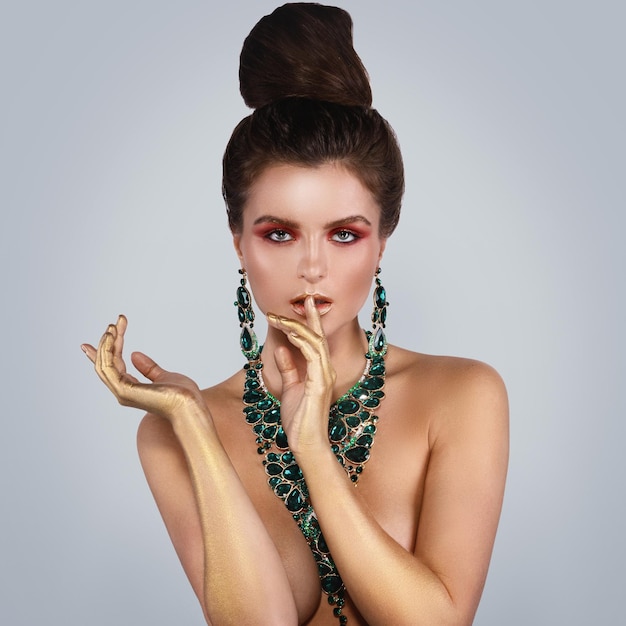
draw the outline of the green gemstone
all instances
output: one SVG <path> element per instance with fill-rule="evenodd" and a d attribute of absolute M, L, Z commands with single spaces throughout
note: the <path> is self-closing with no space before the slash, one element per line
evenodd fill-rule
<path fill-rule="evenodd" d="M 245 309 L 250 306 L 250 297 L 249 293 L 245 287 L 241 286 L 237 288 L 237 300 L 239 306 Z"/>
<path fill-rule="evenodd" d="M 379 318 L 380 322 L 384 327 L 386 322 L 387 316 L 387 309 L 385 306 L 380 312 Z"/>
<path fill-rule="evenodd" d="M 369 372 L 372 376 L 380 376 L 385 374 L 385 366 L 384 361 L 380 361 L 380 362 L 374 364 L 370 367 Z"/>
<path fill-rule="evenodd" d="M 246 417 L 246 421 L 251 424 L 253 424 L 257 422 L 261 419 L 262 415 L 260 412 L 256 411 L 252 411 L 247 413 Z"/>
<path fill-rule="evenodd" d="M 258 380 L 254 379 L 248 379 L 244 384 L 245 388 L 250 389 L 256 389 L 260 387 L 260 383 Z"/>
<path fill-rule="evenodd" d="M 386 292 L 385 288 L 380 285 L 375 289 L 374 297 L 375 299 L 375 303 L 378 308 L 383 308 L 387 304 L 386 299 Z"/>
<path fill-rule="evenodd" d="M 276 437 L 275 442 L 276 446 L 280 449 L 284 449 L 288 448 L 288 444 L 286 434 L 282 427 L 279 427 Z"/>
<path fill-rule="evenodd" d="M 280 421 L 280 408 L 274 408 L 270 410 L 265 414 L 265 422 L 269 424 L 274 424 Z"/>
<path fill-rule="evenodd" d="M 375 434 L 376 430 L 376 426 L 373 424 L 368 424 L 363 430 L 363 432 L 367 434 Z"/>
<path fill-rule="evenodd" d="M 244 309 L 242 309 L 239 305 L 238 308 L 238 317 L 240 324 L 243 324 L 246 320 L 246 315 Z"/>
<path fill-rule="evenodd" d="M 267 456 L 267 461 L 272 463 L 276 463 L 280 462 L 280 457 L 278 454 L 274 453 L 269 453 Z"/>
<path fill-rule="evenodd" d="M 269 478 L 268 482 L 269 484 L 272 488 L 276 487 L 276 485 L 280 484 L 281 480 L 279 477 L 275 476 L 272 476 L 274 477 Z"/>
<path fill-rule="evenodd" d="M 265 468 L 267 474 L 271 476 L 276 476 L 282 473 L 283 469 L 282 466 L 277 463 L 268 463 L 268 464 Z"/>
<path fill-rule="evenodd" d="M 370 345 L 373 347 L 374 351 L 378 353 L 383 352 L 386 345 L 386 338 L 382 329 L 382 327 L 378 327 Z"/>
<path fill-rule="evenodd" d="M 329 437 L 332 442 L 337 442 L 343 440 L 347 433 L 346 425 L 342 421 L 338 420 L 329 430 Z"/>
<path fill-rule="evenodd" d="M 277 430 L 277 426 L 268 426 L 264 428 L 262 432 L 262 436 L 266 439 L 270 440 L 274 438 L 276 434 Z"/>
<path fill-rule="evenodd" d="M 330 574 L 332 574 L 333 570 L 332 569 L 327 563 L 319 562 L 318 565 L 318 573 L 320 577 L 320 578 L 326 576 Z"/>
<path fill-rule="evenodd" d="M 361 422 L 361 420 L 358 416 L 354 415 L 351 415 L 346 417 L 346 421 L 347 425 L 351 428 L 355 428 L 359 426 Z"/>
<path fill-rule="evenodd" d="M 369 397 L 369 394 L 367 390 L 362 389 L 359 384 L 359 386 L 356 390 L 352 392 L 352 396 L 358 401 L 362 401 Z"/>
<path fill-rule="evenodd" d="M 298 465 L 295 463 L 283 469 L 283 477 L 287 480 L 292 481 L 290 482 L 295 482 L 302 479 L 303 477 L 301 470 Z"/>
<path fill-rule="evenodd" d="M 254 430 L 255 434 L 260 435 L 264 428 L 264 427 L 263 423 L 257 423 L 253 428 L 253 432 Z"/>
<path fill-rule="evenodd" d="M 289 494 L 285 502 L 287 508 L 291 513 L 296 512 L 300 510 L 304 507 L 304 500 L 301 493 L 298 489 L 294 488 Z"/>
<path fill-rule="evenodd" d="M 355 447 L 346 451 L 345 454 L 346 458 L 352 462 L 357 463 L 363 463 L 367 461 L 370 455 L 370 451 L 366 448 L 362 447 Z"/>
<path fill-rule="evenodd" d="M 365 389 L 375 390 L 379 389 L 384 386 L 384 379 L 381 377 L 373 377 L 365 379 L 361 383 L 362 387 L 367 388 Z"/>
<path fill-rule="evenodd" d="M 271 408 L 273 406 L 273 402 L 272 399 L 264 397 L 263 393 L 259 393 L 259 400 L 257 403 L 257 408 L 260 410 L 264 411 Z"/>
<path fill-rule="evenodd" d="M 274 489 L 276 494 L 280 497 L 285 497 L 290 491 L 292 487 L 292 486 L 287 483 L 280 483 Z"/>
<path fill-rule="evenodd" d="M 360 446 L 367 448 L 370 447 L 373 443 L 373 437 L 369 434 L 364 434 L 357 439 L 357 445 Z"/>
<path fill-rule="evenodd" d="M 338 403 L 337 407 L 340 412 L 344 414 L 351 414 L 356 413 L 359 409 L 359 403 L 353 400 L 346 399 Z"/>
<path fill-rule="evenodd" d="M 373 397 L 366 399 L 363 403 L 365 407 L 372 408 L 376 408 L 380 403 L 379 399 L 375 398 L 376 397 Z"/>
<path fill-rule="evenodd" d="M 317 540 L 317 547 L 318 551 L 322 553 L 327 554 L 329 553 L 329 550 L 324 538 L 321 532 Z"/>
<path fill-rule="evenodd" d="M 291 452 L 287 452 L 282 455 L 282 462 L 286 464 L 286 465 L 290 465 L 294 460 L 294 456 Z"/>
<path fill-rule="evenodd" d="M 341 589 L 343 583 L 340 576 L 327 576 L 321 579 L 321 584 L 322 588 L 324 592 L 328 594 L 335 593 Z"/>
<path fill-rule="evenodd" d="M 254 390 L 247 390 L 243 395 L 243 400 L 245 403 L 252 404 L 259 401 L 264 397 L 264 393 Z M 258 407 L 261 408 L 263 407 Z"/>
<path fill-rule="evenodd" d="M 243 327 L 240 338 L 240 342 L 242 349 L 246 351 L 250 351 L 253 347 L 254 343 L 251 335 L 247 327 Z"/>

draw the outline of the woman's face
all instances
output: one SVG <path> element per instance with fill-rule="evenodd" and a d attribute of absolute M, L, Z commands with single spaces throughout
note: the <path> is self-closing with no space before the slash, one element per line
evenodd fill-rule
<path fill-rule="evenodd" d="M 386 242 L 379 234 L 380 210 L 371 193 L 356 176 L 339 164 L 326 164 L 318 167 L 302 167 L 290 165 L 276 165 L 265 169 L 252 186 L 244 209 L 242 231 L 234 236 L 235 246 L 258 306 L 264 314 L 268 312 L 304 320 L 304 297 L 309 294 L 314 295 L 325 333 L 329 336 L 347 324 L 352 324 L 367 297 Z"/>

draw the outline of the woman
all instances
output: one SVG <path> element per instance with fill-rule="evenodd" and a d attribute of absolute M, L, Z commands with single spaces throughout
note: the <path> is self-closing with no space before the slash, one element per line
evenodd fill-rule
<path fill-rule="evenodd" d="M 243 99 L 256 110 L 236 127 L 225 153 L 223 187 L 235 248 L 242 266 L 237 298 L 242 350 L 248 361 L 244 369 L 216 386 L 202 391 L 186 376 L 165 371 L 143 353 L 133 353 L 131 362 L 151 383 L 143 384 L 126 372 L 122 351 L 127 320 L 122 316 L 107 329 L 98 347 L 82 346 L 100 376 L 121 403 L 148 411 L 139 428 L 138 445 L 143 468 L 173 543 L 209 624 L 387 624 L 471 624 L 483 587 L 500 510 L 507 462 L 507 401 L 502 381 L 492 369 L 478 362 L 413 353 L 385 343 L 387 300 L 378 270 L 386 243 L 398 220 L 403 184 L 402 160 L 393 132 L 372 106 L 368 76 L 352 46 L 352 21 L 344 10 L 309 4 L 285 5 L 260 21 L 247 38 L 241 54 L 240 79 Z M 357 317 L 375 279 L 373 332 L 361 331 Z M 252 330 L 254 317 L 248 285 L 270 328 L 261 349 Z"/>

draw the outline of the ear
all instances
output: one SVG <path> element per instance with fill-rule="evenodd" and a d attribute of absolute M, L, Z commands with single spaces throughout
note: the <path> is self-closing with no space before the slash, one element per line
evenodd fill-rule
<path fill-rule="evenodd" d="M 241 234 L 239 233 L 233 233 L 233 244 L 237 255 L 241 263 L 242 267 L 244 266 L 243 259 L 243 254 L 241 248 L 240 242 L 241 238 Z"/>
<path fill-rule="evenodd" d="M 381 260 L 382 260 L 385 249 L 386 248 L 387 238 L 383 238 L 385 239 L 381 239 L 380 249 L 379 252 L 378 262 L 380 265 Z"/>

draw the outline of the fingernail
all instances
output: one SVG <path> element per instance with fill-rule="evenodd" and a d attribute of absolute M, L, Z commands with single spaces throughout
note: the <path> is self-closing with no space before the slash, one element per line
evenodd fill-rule
<path fill-rule="evenodd" d="M 86 354 L 87 354 L 86 346 L 82 345 L 80 347 L 82 351 Z"/>

